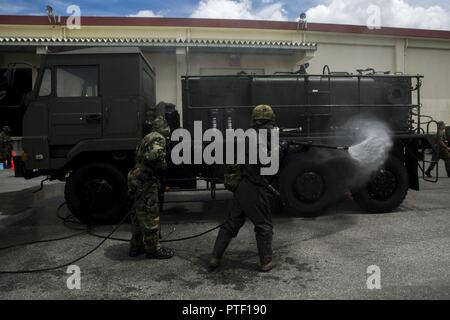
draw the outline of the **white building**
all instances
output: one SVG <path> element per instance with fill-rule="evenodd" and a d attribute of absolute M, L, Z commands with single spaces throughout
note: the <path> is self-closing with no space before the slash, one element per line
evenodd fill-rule
<path fill-rule="evenodd" d="M 0 68 L 4 68 L 10 62 L 21 61 L 39 65 L 41 55 L 47 51 L 95 46 L 139 46 L 157 70 L 157 99 L 174 103 L 181 109 L 181 86 L 180 77 L 188 73 L 192 75 L 233 74 L 242 71 L 249 73 L 270 74 L 279 71 L 294 71 L 307 60 L 310 64 L 308 72 L 320 74 L 324 65 L 329 65 L 331 71 L 344 71 L 356 73 L 356 69 L 373 68 L 378 71 L 386 71 L 424 75 L 422 93 L 423 113 L 450 123 L 450 31 L 440 31 L 396 28 L 369 29 L 364 26 L 339 25 L 308 23 L 306 31 L 295 22 L 161 18 L 81 17 L 81 29 L 67 29 L 64 17 L 61 24 L 51 24 L 46 16 L 0 16 Z M 33 81 L 37 72 L 33 71 Z"/>

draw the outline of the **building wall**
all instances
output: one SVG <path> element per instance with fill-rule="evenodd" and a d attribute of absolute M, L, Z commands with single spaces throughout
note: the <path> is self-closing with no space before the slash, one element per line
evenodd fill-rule
<path fill-rule="evenodd" d="M 310 62 L 309 73 L 321 73 L 325 64 L 330 66 L 331 71 L 346 71 L 355 73 L 356 69 L 371 67 L 381 71 L 401 72 L 424 75 L 422 97 L 423 113 L 428 114 L 439 120 L 443 120 L 450 123 L 450 92 L 449 88 L 450 66 L 450 41 L 445 39 L 405 38 L 389 36 L 336 33 L 328 32 L 302 32 L 290 30 L 273 30 L 217 28 L 151 27 L 128 27 L 86 26 L 78 30 L 69 30 L 57 27 L 45 26 L 13 26 L 3 25 L 0 29 L 0 36 L 35 37 L 113 37 L 181 39 L 223 39 L 289 41 L 304 42 L 315 42 L 319 45 L 315 56 Z M 241 69 L 248 72 L 263 72 L 268 75 L 278 71 L 293 71 L 298 57 L 292 55 L 272 54 L 263 51 L 259 54 L 248 54 L 238 53 L 238 59 L 230 57 L 235 52 L 219 53 L 206 53 L 190 52 L 188 64 L 184 52 L 180 48 L 176 50 L 145 53 L 157 71 L 157 99 L 174 103 L 181 108 L 181 96 L 180 77 L 188 72 L 192 74 L 234 73 Z M 3 67 L 7 62 L 19 59 L 37 64 L 41 58 L 35 54 L 25 54 L 1 53 L 0 47 L 0 63 Z"/>
<path fill-rule="evenodd" d="M 311 73 L 322 73 L 323 65 L 329 65 L 331 71 L 344 71 L 352 73 L 356 73 L 356 69 L 365 69 L 370 67 L 380 71 L 389 71 L 395 69 L 394 56 L 395 58 L 395 51 L 393 47 L 378 46 L 374 45 L 368 46 L 363 46 L 344 44 L 332 44 L 324 43 L 319 45 L 318 50 L 314 58 L 310 62 L 310 68 L 307 70 Z"/>
<path fill-rule="evenodd" d="M 210 75 L 215 73 L 214 70 L 218 70 L 215 74 L 219 74 L 223 73 L 228 74 L 235 74 L 242 70 L 248 72 L 261 72 L 264 74 L 272 74 L 278 71 L 291 71 L 294 66 L 295 62 L 292 56 L 261 54 L 243 54 L 236 52 L 232 52 L 228 53 L 195 53 L 189 55 L 189 68 L 190 74 L 197 75 Z"/>
<path fill-rule="evenodd" d="M 180 77 L 186 74 L 187 68 L 190 75 L 214 75 L 221 74 L 234 75 L 241 71 L 249 73 L 266 74 L 272 74 L 278 71 L 292 71 L 296 61 L 296 57 L 289 55 L 242 54 L 237 52 L 217 53 L 189 53 L 187 61 L 184 54 L 177 59 L 177 54 L 174 52 L 161 52 L 157 53 L 145 53 L 146 57 L 154 67 L 156 72 L 156 95 L 158 101 L 164 101 L 176 104 L 178 109 L 181 111 L 181 101 L 176 89 L 180 89 L 181 82 Z M 177 70 L 177 64 L 181 62 L 184 65 L 182 70 Z"/>
<path fill-rule="evenodd" d="M 177 84 L 175 80 L 177 76 L 176 56 L 174 52 L 167 52 L 163 53 L 146 53 L 145 55 L 146 57 L 155 69 L 156 75 L 156 97 L 157 101 L 163 101 L 176 104 L 177 100 Z"/>
<path fill-rule="evenodd" d="M 424 75 L 422 90 L 423 113 L 430 115 L 436 119 L 445 121 L 450 125 L 450 50 L 423 48 L 411 48 L 406 50 L 406 57 L 405 62 L 406 72 L 412 74 L 420 74 Z"/>

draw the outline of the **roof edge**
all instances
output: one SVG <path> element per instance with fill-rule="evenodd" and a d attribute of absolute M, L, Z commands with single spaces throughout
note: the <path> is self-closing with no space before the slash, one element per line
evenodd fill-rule
<path fill-rule="evenodd" d="M 117 17 L 104 17 L 82 16 L 81 21 L 82 25 L 91 26 L 133 26 L 174 27 L 234 28 L 257 29 L 284 30 L 297 30 L 298 26 L 297 22 L 287 21 L 242 20 L 222 19 L 203 19 L 183 18 Z M 308 31 L 361 34 L 370 35 L 405 37 L 433 38 L 442 39 L 450 39 L 450 31 L 406 28 L 383 27 L 379 29 L 370 29 L 365 26 L 357 25 L 317 23 L 308 23 Z M 0 25 L 51 25 L 46 16 L 0 15 Z M 62 23 L 65 23 L 67 17 L 61 17 Z"/>

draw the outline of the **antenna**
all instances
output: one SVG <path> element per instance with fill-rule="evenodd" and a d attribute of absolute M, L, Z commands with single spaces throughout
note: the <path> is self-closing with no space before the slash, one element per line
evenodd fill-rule
<path fill-rule="evenodd" d="M 299 16 L 298 25 L 298 30 L 306 30 L 307 28 L 307 19 L 306 13 L 302 12 Z"/>
<path fill-rule="evenodd" d="M 55 16 L 53 8 L 49 5 L 46 5 L 46 10 L 48 18 L 50 23 L 54 25 L 58 24 L 58 20 L 60 23 L 60 17 Z"/>

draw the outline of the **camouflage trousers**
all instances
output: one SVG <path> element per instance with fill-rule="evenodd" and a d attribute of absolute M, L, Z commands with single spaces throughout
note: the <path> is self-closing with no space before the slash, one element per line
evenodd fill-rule
<path fill-rule="evenodd" d="M 244 176 L 234 193 L 234 198 L 231 210 L 229 216 L 223 224 L 221 230 L 232 237 L 236 237 L 239 231 L 244 224 L 247 218 L 254 224 L 254 230 L 261 262 L 271 260 L 272 256 L 272 248 L 273 226 L 271 215 L 271 206 L 272 196 L 268 190 L 264 187 L 251 182 Z"/>
<path fill-rule="evenodd" d="M 128 175 L 128 181 L 129 195 L 133 202 L 131 209 L 131 233 L 132 231 L 131 245 L 136 246 L 144 244 L 145 251 L 151 253 L 160 249 L 159 237 L 160 221 L 158 199 L 159 181 L 153 176 L 144 177 L 137 175 L 134 168 Z"/>

